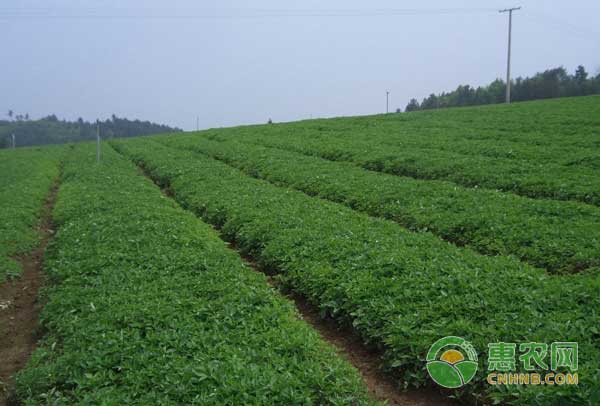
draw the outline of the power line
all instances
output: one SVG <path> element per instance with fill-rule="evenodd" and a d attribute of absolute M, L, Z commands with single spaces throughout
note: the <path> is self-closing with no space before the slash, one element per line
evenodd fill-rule
<path fill-rule="evenodd" d="M 547 26 L 549 25 L 563 33 L 568 33 L 585 40 L 589 40 L 594 42 L 598 45 L 600 45 L 599 41 L 596 39 L 600 38 L 600 34 L 581 26 L 577 26 L 544 13 L 533 12 L 523 16 L 537 23 L 540 25 Z"/>
<path fill-rule="evenodd" d="M 593 30 L 588 29 L 584 26 L 578 25 L 573 24 L 563 19 L 558 18 L 550 14 L 537 10 L 535 10 L 533 14 L 535 15 L 537 14 L 543 18 L 548 19 L 556 25 L 558 25 L 562 28 L 567 28 L 571 31 L 580 33 L 582 35 L 598 37 L 600 36 L 600 33 Z"/>
<path fill-rule="evenodd" d="M 136 19 L 184 19 L 239 18 L 330 17 L 376 17 L 399 16 L 436 15 L 485 13 L 490 13 L 496 10 L 489 8 L 459 8 L 399 9 L 395 8 L 385 9 L 230 9 L 220 12 L 203 12 L 197 9 L 191 9 L 184 13 L 175 13 L 167 9 L 128 9 L 124 8 L 106 9 L 92 9 L 74 8 L 70 9 L 34 8 L 0 8 L 0 19 L 37 18 L 113 18 Z"/>

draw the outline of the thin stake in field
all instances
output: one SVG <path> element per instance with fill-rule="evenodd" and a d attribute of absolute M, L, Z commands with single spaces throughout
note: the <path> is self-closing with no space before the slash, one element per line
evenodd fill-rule
<path fill-rule="evenodd" d="M 96 132 L 97 138 L 96 136 L 97 144 L 97 163 L 101 162 L 100 161 L 101 155 L 100 135 L 100 127 L 99 120 L 97 120 L 97 134 Z"/>
<path fill-rule="evenodd" d="M 389 112 L 389 99 L 390 91 L 386 91 L 386 114 L 390 113 Z"/>

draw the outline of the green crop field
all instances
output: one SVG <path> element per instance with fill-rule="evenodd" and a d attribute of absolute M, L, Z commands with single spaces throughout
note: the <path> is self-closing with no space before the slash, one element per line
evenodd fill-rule
<path fill-rule="evenodd" d="M 63 150 L 57 147 L 46 148 L 25 148 L 14 151 L 6 150 L 0 150 L 0 208 L 0 283 L 8 277 L 13 277 L 21 274 L 21 267 L 15 259 L 20 255 L 32 249 L 38 243 L 38 236 L 35 229 L 44 203 L 52 185 L 58 177 L 59 163 Z"/>
<path fill-rule="evenodd" d="M 56 231 L 45 253 L 44 271 L 48 278 L 40 321 L 45 333 L 27 366 L 17 374 L 15 396 L 24 404 L 250 404 L 357 405 L 377 403 L 370 386 L 332 340 L 318 334 L 284 295 L 291 291 L 377 354 L 383 372 L 400 391 L 426 390 L 464 404 L 600 405 L 600 96 L 501 105 L 239 127 L 103 142 L 101 163 L 96 163 L 95 144 L 81 144 L 71 148 L 39 148 L 0 152 L 2 179 L 0 258 L 0 277 L 19 274 L 15 256 L 34 247 L 41 207 L 54 181 L 60 184 L 52 218 Z M 471 343 L 478 357 L 476 375 L 454 389 L 441 388 L 428 373 L 426 358 L 432 344 L 445 336 L 459 336 Z M 490 372 L 577 373 L 578 384 L 490 384 Z M 577 343 L 576 365 L 568 364 L 552 343 Z M 515 353 L 502 352 L 502 362 L 513 361 L 514 367 L 499 364 L 492 351 L 496 343 L 516 344 Z M 532 368 L 522 355 L 525 347 L 541 344 Z"/>
<path fill-rule="evenodd" d="M 53 282 L 41 320 L 50 330 L 27 367 L 18 377 L 17 393 L 26 403 L 129 404 L 293 404 L 297 402 L 319 404 L 366 404 L 366 395 L 357 373 L 297 317 L 290 303 L 275 295 L 262 276 L 247 269 L 237 255 L 226 248 L 212 229 L 167 199 L 124 158 L 110 149 L 105 150 L 101 169 L 94 166 L 95 153 L 91 146 L 77 148 L 66 160 L 54 218 L 60 230 L 47 255 L 47 271 Z"/>

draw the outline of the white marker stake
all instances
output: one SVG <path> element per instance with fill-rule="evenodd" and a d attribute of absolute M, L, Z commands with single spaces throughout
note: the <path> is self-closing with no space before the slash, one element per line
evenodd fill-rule
<path fill-rule="evenodd" d="M 97 163 L 101 162 L 100 161 L 101 154 L 100 143 L 100 134 L 99 125 L 99 121 L 97 121 Z"/>

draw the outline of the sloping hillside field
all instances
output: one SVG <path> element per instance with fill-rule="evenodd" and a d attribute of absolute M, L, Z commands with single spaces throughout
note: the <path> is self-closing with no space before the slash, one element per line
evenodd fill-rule
<path fill-rule="evenodd" d="M 320 336 L 283 295 L 292 292 L 374 352 L 385 375 L 402 392 L 428 391 L 419 404 L 439 404 L 452 398 L 457 404 L 600 405 L 600 96 L 529 103 L 241 127 L 104 142 L 102 163 L 95 163 L 94 145 L 80 145 L 63 154 L 58 199 L 52 215 L 57 231 L 47 251 L 44 270 L 50 278 L 41 322 L 47 332 L 26 368 L 17 375 L 16 397 L 27 404 L 314 404 L 359 405 L 394 399 L 374 393 L 372 381 L 330 337 Z M 46 191 L 55 170 L 35 190 Z M 56 156 L 50 154 L 46 164 L 56 169 Z"/>

